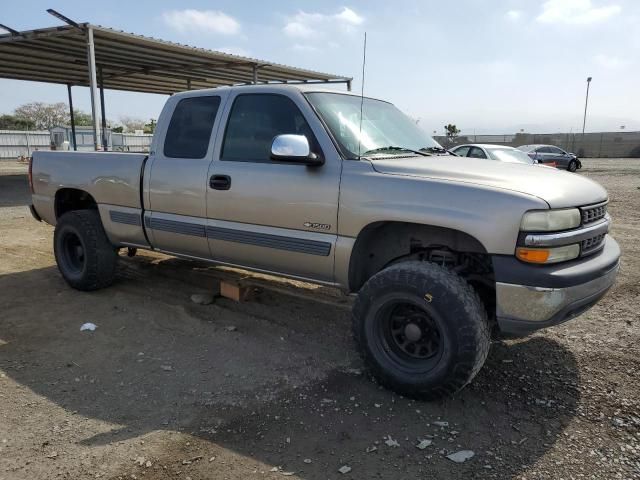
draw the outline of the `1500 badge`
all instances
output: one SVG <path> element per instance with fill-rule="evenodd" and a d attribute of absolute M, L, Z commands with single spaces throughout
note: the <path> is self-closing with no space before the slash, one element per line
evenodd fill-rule
<path fill-rule="evenodd" d="M 310 222 L 305 222 L 303 227 L 310 228 L 324 230 L 329 230 L 331 229 L 331 225 L 327 224 L 316 223 Z"/>

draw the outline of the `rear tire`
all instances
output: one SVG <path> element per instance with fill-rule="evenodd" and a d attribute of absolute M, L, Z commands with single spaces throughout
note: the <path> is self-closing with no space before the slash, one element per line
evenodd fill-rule
<path fill-rule="evenodd" d="M 569 163 L 568 167 L 568 171 L 572 172 L 576 172 L 578 168 L 578 165 L 576 160 L 571 160 Z"/>
<path fill-rule="evenodd" d="M 59 271 L 67 283 L 73 288 L 84 291 L 90 291 L 100 289 L 111 285 L 115 277 L 118 257 L 116 249 L 110 243 L 106 235 L 97 210 L 78 210 L 65 213 L 58 220 L 54 234 L 54 252 Z"/>
<path fill-rule="evenodd" d="M 484 306 L 477 294 L 467 282 L 454 273 L 440 266 L 425 262 L 411 261 L 398 264 L 381 271 L 368 280 L 360 292 L 353 308 L 353 332 L 359 351 L 372 375 L 380 384 L 405 396 L 430 400 L 451 396 L 460 390 L 472 380 L 484 364 L 490 348 L 490 331 Z"/>

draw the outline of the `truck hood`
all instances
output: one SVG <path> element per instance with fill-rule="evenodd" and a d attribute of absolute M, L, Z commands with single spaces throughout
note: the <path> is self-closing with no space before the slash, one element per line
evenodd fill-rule
<path fill-rule="evenodd" d="M 492 160 L 447 156 L 420 157 L 369 158 L 375 170 L 383 174 L 414 176 L 447 181 L 468 183 L 514 191 L 535 196 L 547 202 L 551 208 L 560 208 L 580 206 L 601 202 L 608 198 L 606 190 L 599 184 L 581 175 L 543 166 L 501 162 Z"/>

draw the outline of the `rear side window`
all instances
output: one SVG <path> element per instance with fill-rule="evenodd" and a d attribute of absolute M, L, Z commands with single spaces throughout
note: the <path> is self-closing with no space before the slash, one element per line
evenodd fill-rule
<path fill-rule="evenodd" d="M 457 155 L 463 157 L 467 156 L 468 152 L 470 148 L 469 146 L 463 146 L 452 151 Z"/>
<path fill-rule="evenodd" d="M 285 96 L 274 94 L 246 94 L 236 97 L 230 113 L 225 133 L 221 156 L 222 161 L 271 162 L 271 147 L 273 140 L 277 135 L 286 134 L 306 135 L 312 151 L 318 152 L 317 144 L 309 126 L 299 109 L 292 100 Z"/>
<path fill-rule="evenodd" d="M 183 99 L 179 101 L 173 113 L 167 132 L 164 145 L 164 153 L 165 157 L 199 159 L 205 157 L 213 129 L 214 123 L 221 99 L 217 96 L 198 96 Z"/>
<path fill-rule="evenodd" d="M 485 159 L 487 158 L 485 154 L 480 148 L 476 147 L 472 147 L 468 155 L 468 157 L 475 158 Z"/>

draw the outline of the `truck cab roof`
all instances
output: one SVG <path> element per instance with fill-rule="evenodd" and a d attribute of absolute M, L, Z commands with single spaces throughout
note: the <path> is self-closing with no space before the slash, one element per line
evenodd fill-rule
<path fill-rule="evenodd" d="M 253 92 L 258 93 L 296 91 L 304 93 L 317 92 L 340 94 L 360 97 L 360 94 L 351 91 L 341 90 L 328 87 L 321 83 L 315 84 L 279 84 L 260 83 L 256 84 L 244 84 L 240 85 L 224 86 L 209 89 L 189 90 L 176 93 L 172 96 L 190 96 L 196 94 L 198 95 L 210 93 L 218 93 L 222 91 L 243 91 L 247 93 Z M 364 96 L 367 98 L 384 101 L 380 99 Z"/>

